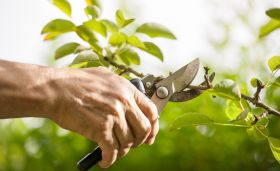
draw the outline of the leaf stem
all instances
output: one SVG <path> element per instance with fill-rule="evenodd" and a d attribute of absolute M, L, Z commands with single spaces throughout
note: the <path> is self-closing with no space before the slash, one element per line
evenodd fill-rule
<path fill-rule="evenodd" d="M 280 69 L 279 67 L 278 69 L 273 72 L 269 80 L 266 84 L 265 87 L 269 86 L 270 83 L 276 74 Z"/>
<path fill-rule="evenodd" d="M 222 123 L 214 122 L 213 125 L 224 126 L 237 127 L 247 128 L 252 127 L 248 125 L 244 125 L 232 124 Z"/>

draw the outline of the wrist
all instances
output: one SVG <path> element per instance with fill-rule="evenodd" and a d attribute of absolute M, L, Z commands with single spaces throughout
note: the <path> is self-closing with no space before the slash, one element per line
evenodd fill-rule
<path fill-rule="evenodd" d="M 67 69 L 56 68 L 52 68 L 48 67 L 49 68 L 41 68 L 39 69 L 39 73 L 43 76 L 43 80 L 41 85 L 39 87 L 41 93 L 42 91 L 42 99 L 40 100 L 41 108 L 41 117 L 49 118 L 50 119 L 55 120 L 55 118 L 58 114 L 60 110 L 62 101 L 63 92 L 63 85 L 60 83 L 67 78 Z"/>
<path fill-rule="evenodd" d="M 53 72 L 51 68 L 34 65 L 12 62 L 0 60 L 0 87 L 1 85 L 0 94 L 0 118 L 30 117 L 49 117 L 48 112 L 48 107 L 52 104 L 49 97 L 51 97 L 52 91 L 49 85 L 49 81 Z"/>

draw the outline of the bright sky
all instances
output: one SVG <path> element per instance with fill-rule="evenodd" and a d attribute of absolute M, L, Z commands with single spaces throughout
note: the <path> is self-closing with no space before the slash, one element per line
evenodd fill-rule
<path fill-rule="evenodd" d="M 177 41 L 158 39 L 155 40 L 162 49 L 165 55 L 165 63 L 161 64 L 157 59 L 148 55 L 144 55 L 143 62 L 146 71 L 156 72 L 160 72 L 164 69 L 174 69 L 188 62 L 196 57 L 202 57 L 203 60 L 211 60 L 216 55 L 211 48 L 208 42 L 208 37 L 213 37 L 219 39 L 223 33 L 217 32 L 215 23 L 217 18 L 224 20 L 232 20 L 234 15 L 234 8 L 237 7 L 244 11 L 248 8 L 248 3 L 243 0 L 229 0 L 225 1 L 213 0 L 192 0 L 175 0 L 171 1 L 161 0 L 122 0 L 126 3 L 118 3 L 121 1 L 103 0 L 104 12 L 104 18 L 108 17 L 114 19 L 115 10 L 120 7 L 125 7 L 121 4 L 127 4 L 128 12 L 140 22 L 157 22 L 166 26 L 178 37 Z M 51 48 L 55 48 L 64 43 L 66 41 L 58 40 L 55 44 L 43 42 L 40 32 L 42 27 L 49 21 L 55 18 L 68 18 L 62 13 L 48 2 L 48 0 L 30 0 L 26 1 L 20 0 L 10 0 L 6 1 L 2 1 L 0 5 L 0 59 L 47 65 L 47 58 L 54 53 Z M 255 10 L 253 18 L 256 25 L 259 25 L 267 19 L 264 14 L 269 5 L 276 2 L 275 0 L 269 2 L 261 0 L 253 0 Z M 241 43 L 247 43 L 256 39 L 247 33 L 249 31 L 237 25 L 235 35 L 236 42 Z M 84 1 L 70 0 L 73 5 L 73 11 L 74 21 L 82 21 L 84 14 L 82 10 L 84 5 Z M 236 58 L 232 57 L 223 59 L 229 63 L 236 62 Z"/>

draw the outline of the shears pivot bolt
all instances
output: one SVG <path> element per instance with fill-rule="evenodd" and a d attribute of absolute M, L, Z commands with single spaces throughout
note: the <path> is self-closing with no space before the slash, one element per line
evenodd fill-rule
<path fill-rule="evenodd" d="M 167 97 L 169 94 L 168 89 L 165 87 L 163 86 L 161 86 L 157 88 L 156 94 L 159 98 L 163 99 Z"/>

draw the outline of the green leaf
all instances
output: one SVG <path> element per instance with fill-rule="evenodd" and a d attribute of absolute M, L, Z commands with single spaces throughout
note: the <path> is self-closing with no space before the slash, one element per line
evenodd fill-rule
<path fill-rule="evenodd" d="M 91 16 L 91 19 L 95 19 L 99 17 L 101 14 L 101 13 L 100 9 L 96 6 L 87 6 L 84 10 L 87 16 Z"/>
<path fill-rule="evenodd" d="M 65 33 L 73 31 L 75 31 L 76 26 L 70 21 L 62 19 L 55 19 L 46 24 L 43 28 L 41 32 L 41 34 L 47 34 L 45 38 L 45 40 L 49 40 L 53 39 L 62 34 Z"/>
<path fill-rule="evenodd" d="M 45 35 L 44 40 L 45 41 L 52 40 L 56 38 L 62 34 L 59 33 L 49 33 Z"/>
<path fill-rule="evenodd" d="M 72 12 L 70 3 L 66 0 L 51 0 L 52 5 L 53 4 L 68 16 L 71 17 L 71 14 Z"/>
<path fill-rule="evenodd" d="M 204 125 L 212 124 L 214 121 L 210 119 L 206 116 L 202 114 L 196 113 L 189 113 L 182 115 L 175 119 L 171 126 L 170 130 L 173 131 L 177 129 L 179 129 L 183 127 L 189 126 L 193 126 Z"/>
<path fill-rule="evenodd" d="M 213 92 L 217 95 L 224 98 L 234 100 L 240 100 L 241 98 L 241 93 L 238 85 L 232 80 L 227 79 L 225 80 L 224 80 L 214 86 L 213 91 L 209 91 L 212 92 Z"/>
<path fill-rule="evenodd" d="M 170 131 L 175 131 L 173 130 L 179 129 L 186 126 L 191 126 L 208 125 L 217 125 L 222 126 L 239 127 L 248 128 L 249 126 L 244 122 L 228 122 L 224 123 L 216 122 L 212 120 L 206 116 L 202 114 L 198 113 L 195 113 L 191 112 L 193 113 L 188 113 L 178 117 L 178 118 L 175 119 L 171 126 Z"/>
<path fill-rule="evenodd" d="M 101 63 L 97 54 L 91 50 L 86 50 L 88 51 L 84 51 L 78 54 L 77 56 L 70 65 L 71 68 L 76 68 L 93 67 L 102 66 L 102 63 Z"/>
<path fill-rule="evenodd" d="M 107 35 L 107 31 L 106 27 L 102 22 L 94 20 L 90 20 L 88 21 L 83 23 L 83 25 L 92 30 L 98 33 L 104 37 L 108 36 Z"/>
<path fill-rule="evenodd" d="M 114 32 L 116 33 L 113 33 L 109 39 L 109 43 L 113 46 L 120 46 L 124 43 L 126 42 L 127 38 L 127 37 L 124 33 L 118 32 Z"/>
<path fill-rule="evenodd" d="M 102 7 L 100 1 L 101 0 L 86 0 L 87 5 L 90 6 L 94 6 L 92 5 L 99 7 L 97 8 L 102 9 Z"/>
<path fill-rule="evenodd" d="M 266 11 L 266 13 L 269 17 L 273 19 L 280 20 L 280 8 L 274 8 L 272 9 L 268 9 L 270 10 Z"/>
<path fill-rule="evenodd" d="M 113 22 L 109 20 L 107 20 L 105 19 L 100 21 L 106 26 L 107 30 L 111 31 L 112 32 L 118 32 L 118 26 Z"/>
<path fill-rule="evenodd" d="M 268 137 L 268 141 L 272 152 L 275 158 L 278 162 L 279 164 L 280 162 L 280 140 L 272 137 Z"/>
<path fill-rule="evenodd" d="M 89 62 L 83 62 L 75 64 L 71 64 L 70 63 L 69 68 L 86 68 L 88 63 Z"/>
<path fill-rule="evenodd" d="M 159 37 L 171 39 L 176 39 L 176 38 L 172 32 L 167 28 L 166 27 L 156 23 L 146 23 L 137 28 L 136 32 L 145 34 L 153 38 L 155 37 Z"/>
<path fill-rule="evenodd" d="M 258 125 L 256 125 L 252 126 L 253 127 L 247 129 L 247 131 L 248 135 L 249 135 L 257 139 L 258 139 L 262 140 L 267 138 L 269 134 L 269 133 L 266 127 Z"/>
<path fill-rule="evenodd" d="M 159 47 L 153 43 L 151 42 L 143 42 L 145 46 L 145 48 L 141 48 L 142 50 L 156 57 L 162 61 L 163 61 L 164 57 Z"/>
<path fill-rule="evenodd" d="M 145 49 L 146 48 L 145 45 L 137 36 L 133 35 L 129 37 L 128 36 L 127 43 L 135 47 L 137 47 L 141 49 Z"/>
<path fill-rule="evenodd" d="M 75 31 L 76 31 L 77 35 L 82 39 L 87 42 L 91 45 L 95 45 L 97 41 L 96 37 L 95 36 L 91 30 L 90 30 L 86 27 L 82 25 L 80 26 L 78 26 Z"/>
<path fill-rule="evenodd" d="M 118 24 L 118 25 L 121 29 L 124 23 L 124 19 L 125 21 L 123 13 L 121 10 L 117 10 L 116 13 L 116 20 Z"/>
<path fill-rule="evenodd" d="M 241 112 L 236 118 L 237 119 L 235 119 L 230 122 L 235 121 L 245 121 L 243 122 L 248 123 L 246 121 L 247 115 L 248 117 L 249 111 L 247 110 L 245 110 Z"/>
<path fill-rule="evenodd" d="M 121 10 L 117 10 L 116 13 L 116 21 L 119 27 L 122 28 L 126 26 L 135 21 L 135 19 L 125 19 L 123 12 Z"/>
<path fill-rule="evenodd" d="M 261 27 L 259 35 L 260 38 L 262 38 L 266 36 L 275 30 L 279 28 L 280 28 L 280 21 L 272 19 L 273 20 L 271 20 L 267 23 Z"/>
<path fill-rule="evenodd" d="M 88 47 L 86 47 L 81 45 L 77 47 L 73 53 L 76 54 L 80 53 L 81 52 L 86 50 L 90 50 L 92 48 Z"/>
<path fill-rule="evenodd" d="M 260 115 L 266 111 L 265 109 L 258 107 L 254 107 L 256 108 L 253 108 L 251 112 L 253 112 L 251 113 L 257 116 Z"/>
<path fill-rule="evenodd" d="M 280 76 L 277 78 L 276 79 L 273 84 L 274 85 L 278 86 L 279 88 L 280 86 Z"/>
<path fill-rule="evenodd" d="M 250 82 L 252 87 L 257 87 L 257 85 L 258 79 L 256 78 L 252 78 Z"/>
<path fill-rule="evenodd" d="M 256 123 L 257 126 L 265 127 L 266 128 L 268 126 L 269 123 L 269 119 L 266 117 L 260 119 L 260 120 L 258 120 L 258 122 Z M 267 136 L 269 133 L 267 133 Z M 268 131 L 267 131 L 268 132 Z"/>
<path fill-rule="evenodd" d="M 121 10 L 117 10 L 116 13 L 116 21 L 119 27 L 122 28 L 123 25 L 125 20 L 123 12 Z"/>
<path fill-rule="evenodd" d="M 268 65 L 271 71 L 273 72 L 278 69 L 280 68 L 280 56 L 274 56 L 270 58 L 268 62 Z"/>
<path fill-rule="evenodd" d="M 85 51 L 84 51 L 78 54 L 76 58 L 75 58 L 71 64 L 72 66 L 72 64 L 76 64 L 84 62 L 97 61 L 99 61 L 99 58 L 97 54 L 91 50 L 87 50 Z"/>
<path fill-rule="evenodd" d="M 79 48 L 80 44 L 73 42 L 72 43 L 68 43 L 64 45 L 63 45 L 56 50 L 55 53 L 55 59 L 58 59 L 68 55 L 74 53 L 78 46 Z"/>
<path fill-rule="evenodd" d="M 130 63 L 132 63 L 136 65 L 140 65 L 140 58 L 138 54 L 139 53 L 137 53 L 131 49 L 130 48 L 126 48 L 126 49 L 122 51 L 118 54 L 121 59 L 126 65 L 130 65 Z"/>
<path fill-rule="evenodd" d="M 248 101 L 241 99 L 241 103 L 245 111 L 246 109 L 249 113 L 252 109 Z"/>
<path fill-rule="evenodd" d="M 134 22 L 136 20 L 134 19 L 126 19 L 124 22 L 123 27 L 122 28 Z"/>
<path fill-rule="evenodd" d="M 227 100 L 227 106 L 225 112 L 227 116 L 230 120 L 233 120 L 237 119 L 238 116 L 243 112 L 243 108 L 240 103 L 240 101 Z"/>

